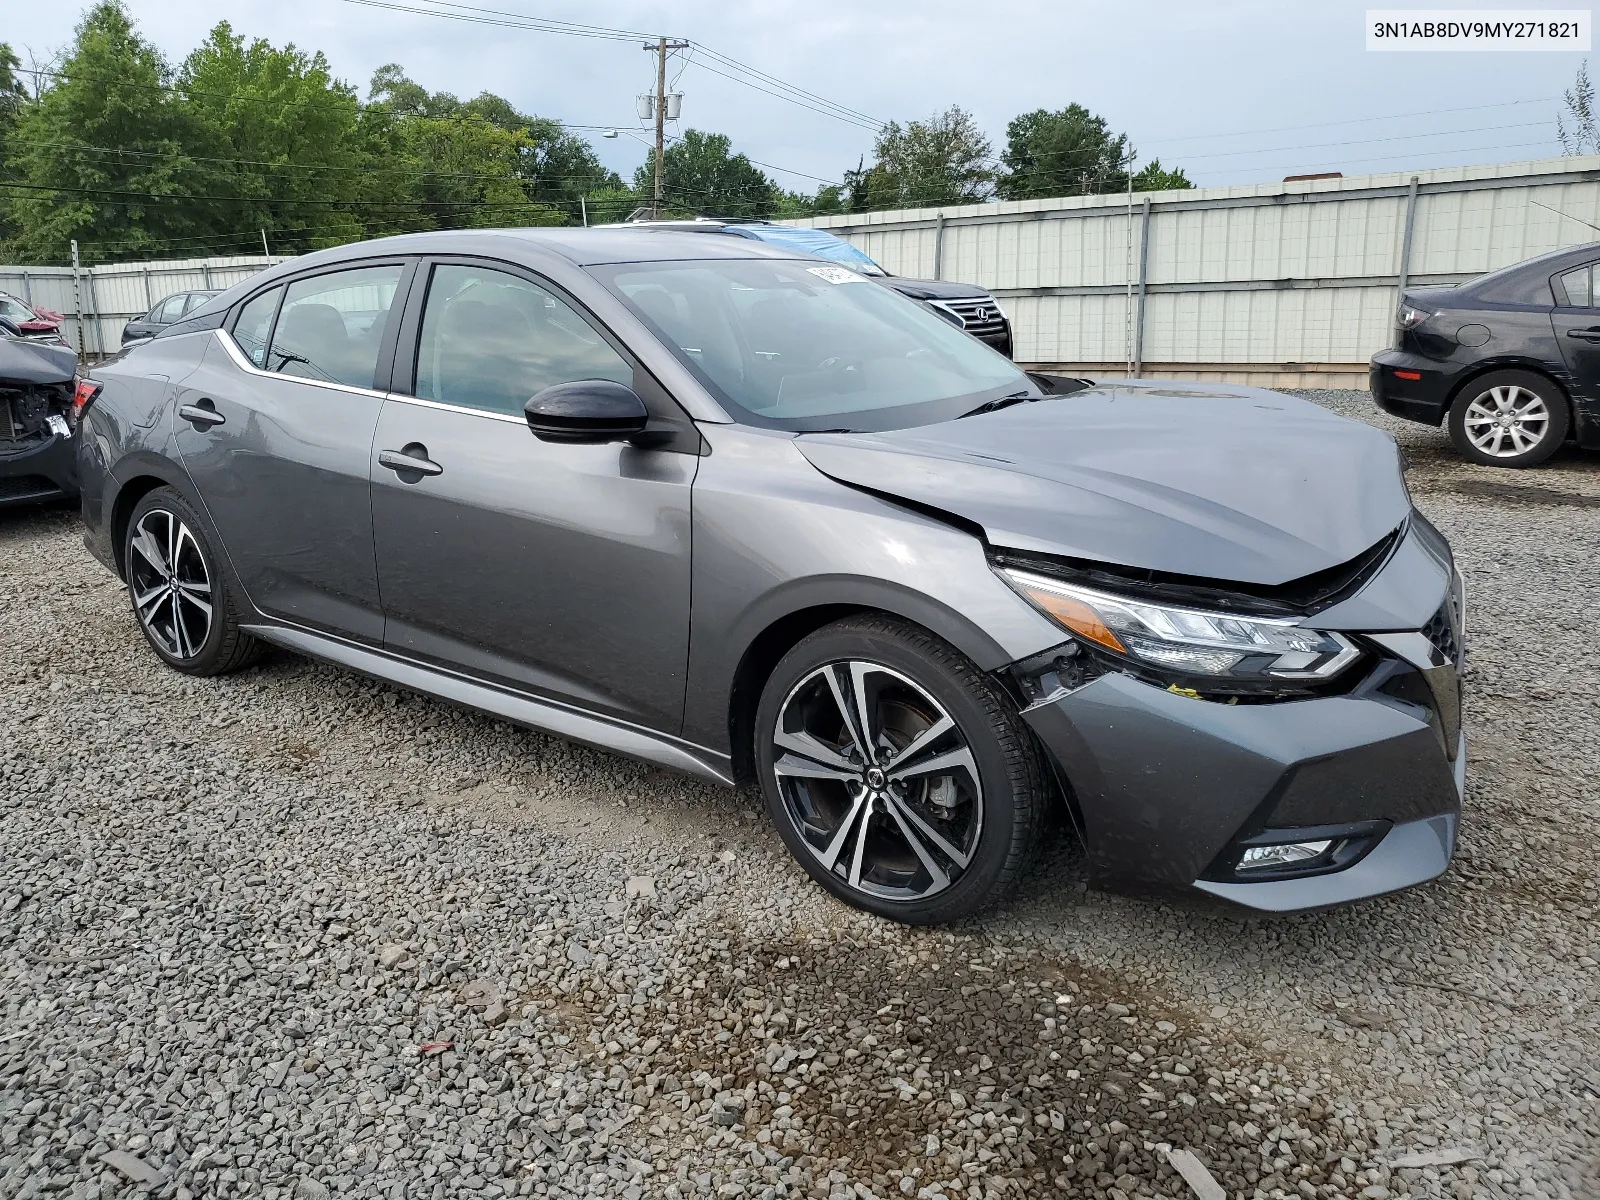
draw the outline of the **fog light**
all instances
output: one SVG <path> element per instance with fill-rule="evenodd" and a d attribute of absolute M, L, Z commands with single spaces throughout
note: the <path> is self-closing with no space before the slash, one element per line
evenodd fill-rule
<path fill-rule="evenodd" d="M 1332 844 L 1332 839 L 1250 847 L 1244 850 L 1236 869 L 1241 872 L 1256 870 L 1291 867 L 1316 859 L 1325 853 Z"/>

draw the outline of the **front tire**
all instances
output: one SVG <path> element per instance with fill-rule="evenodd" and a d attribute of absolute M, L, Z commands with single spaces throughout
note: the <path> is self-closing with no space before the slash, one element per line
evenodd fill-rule
<path fill-rule="evenodd" d="M 240 629 L 232 589 L 221 570 L 201 520 L 181 494 L 171 487 L 159 487 L 140 499 L 131 514 L 125 535 L 124 562 L 131 607 L 148 644 L 169 667 L 192 676 L 213 676 L 242 668 L 260 655 L 261 643 Z"/>
<path fill-rule="evenodd" d="M 1012 886 L 1038 841 L 1049 795 L 1043 761 L 1030 733 L 1006 695 L 963 654 L 922 629 L 890 618 L 862 616 L 827 626 L 800 642 L 778 663 L 763 692 L 755 726 L 757 767 L 769 811 L 792 854 L 819 883 L 848 904 L 908 924 L 939 924 L 968 916 L 998 899 Z"/>
<path fill-rule="evenodd" d="M 1520 469 L 1540 464 L 1553 455 L 1568 435 L 1569 417 L 1566 397 L 1553 382 L 1533 372 L 1501 369 L 1472 380 L 1455 399 L 1448 416 L 1448 433 L 1465 458 L 1482 465 Z"/>

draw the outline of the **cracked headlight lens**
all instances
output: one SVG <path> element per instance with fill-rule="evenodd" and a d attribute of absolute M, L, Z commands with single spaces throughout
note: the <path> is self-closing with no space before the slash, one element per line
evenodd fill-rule
<path fill-rule="evenodd" d="M 1175 674 L 1235 679 L 1320 681 L 1334 677 L 1359 655 L 1359 650 L 1340 634 L 1309 629 L 1289 619 L 1248 616 L 1168 605 L 1105 592 L 1013 568 L 1001 568 L 1001 573 L 1030 602 L 1075 636 L 1114 653 Z"/>

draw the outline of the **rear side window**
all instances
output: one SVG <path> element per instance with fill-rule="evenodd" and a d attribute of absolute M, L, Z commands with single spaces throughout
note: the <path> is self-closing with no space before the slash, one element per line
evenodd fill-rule
<path fill-rule="evenodd" d="M 1587 308 L 1595 306 L 1594 281 L 1594 264 L 1590 264 L 1558 276 L 1561 286 L 1565 293 L 1567 306 Z"/>
<path fill-rule="evenodd" d="M 267 338 L 274 313 L 285 290 L 279 286 L 261 294 L 245 304 L 241 310 L 232 332 L 234 341 L 257 368 L 264 366 Z"/>
<path fill-rule="evenodd" d="M 560 298 L 517 276 L 489 268 L 440 264 L 434 270 L 425 305 L 418 349 L 415 395 L 422 398 L 521 417 L 526 400 L 548 386 L 585 379 L 604 379 L 633 386 L 633 369 L 588 322 Z"/>
<path fill-rule="evenodd" d="M 189 300 L 184 310 L 185 315 L 189 314 L 194 312 L 208 302 L 211 297 L 202 293 L 190 294 Z"/>
<path fill-rule="evenodd" d="M 161 323 L 170 323 L 176 321 L 182 315 L 188 294 L 180 293 L 164 299 L 153 319 Z"/>
<path fill-rule="evenodd" d="M 400 264 L 331 272 L 290 283 L 273 334 L 267 369 L 295 377 L 368 388 L 373 386 L 381 339 L 403 270 Z"/>

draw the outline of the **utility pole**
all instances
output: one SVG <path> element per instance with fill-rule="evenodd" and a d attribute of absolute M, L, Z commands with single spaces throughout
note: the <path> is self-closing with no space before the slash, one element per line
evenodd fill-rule
<path fill-rule="evenodd" d="M 87 346 L 84 334 L 79 249 L 78 240 L 72 239 L 70 245 L 71 253 L 75 327 L 79 354 L 87 354 Z"/>
<path fill-rule="evenodd" d="M 264 228 L 260 230 L 261 234 L 264 256 L 270 257 L 270 251 L 268 244 L 266 232 Z"/>
<path fill-rule="evenodd" d="M 666 111 L 666 70 L 667 56 L 670 51 L 690 48 L 688 42 L 669 42 L 665 36 L 658 38 L 656 45 L 646 45 L 644 49 L 657 53 L 657 81 L 654 106 L 655 149 L 654 190 L 653 217 L 659 220 L 663 201 L 664 146 Z"/>

